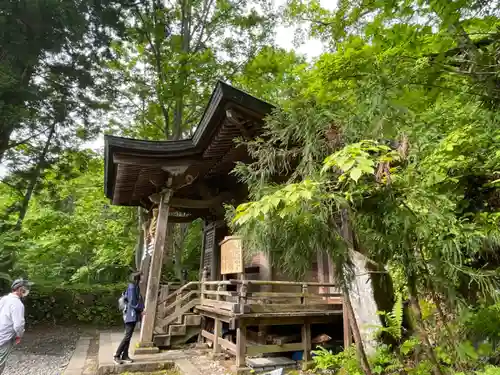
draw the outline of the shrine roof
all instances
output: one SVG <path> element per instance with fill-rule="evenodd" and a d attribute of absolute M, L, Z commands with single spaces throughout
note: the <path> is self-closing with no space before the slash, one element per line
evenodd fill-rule
<path fill-rule="evenodd" d="M 192 138 L 174 141 L 150 141 L 105 135 L 105 195 L 116 205 L 149 207 L 151 203 L 149 197 L 153 194 L 158 193 L 168 185 L 176 187 L 176 199 L 193 200 L 211 199 L 236 185 L 235 178 L 229 174 L 237 161 L 247 162 L 249 158 L 245 146 L 234 143 L 237 138 L 253 138 L 261 132 L 264 117 L 272 111 L 274 106 L 220 81 L 216 86 Z M 206 214 L 206 209 L 194 207 L 189 203 L 188 207 L 179 207 L 179 210 L 198 215 Z"/>

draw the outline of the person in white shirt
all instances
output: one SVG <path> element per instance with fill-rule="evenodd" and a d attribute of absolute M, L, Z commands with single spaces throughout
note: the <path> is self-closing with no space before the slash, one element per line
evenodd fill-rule
<path fill-rule="evenodd" d="M 12 351 L 14 344 L 19 344 L 24 333 L 25 328 L 24 307 L 21 298 L 26 297 L 29 293 L 30 288 L 32 284 L 28 281 L 23 279 L 18 279 L 13 282 L 11 288 L 12 292 L 0 299 L 0 374 L 2 374 L 6 364 L 7 359 Z"/>

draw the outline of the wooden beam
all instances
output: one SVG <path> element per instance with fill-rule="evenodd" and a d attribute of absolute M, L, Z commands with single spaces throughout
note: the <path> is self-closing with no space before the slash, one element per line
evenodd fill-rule
<path fill-rule="evenodd" d="M 179 198 L 172 198 L 171 202 L 171 206 L 176 208 L 199 209 L 208 209 L 216 205 L 217 205 L 218 201 L 213 200 L 215 199 L 209 200 L 199 200 Z"/>
<path fill-rule="evenodd" d="M 269 318 L 276 319 L 280 321 L 282 320 L 279 318 L 302 317 L 317 317 L 338 316 L 342 316 L 342 310 L 328 310 L 320 311 L 298 310 L 290 312 L 273 312 L 251 313 L 246 313 L 242 316 L 246 319 L 254 319 Z M 277 325 L 281 324 L 278 321 L 276 324 Z"/>
<path fill-rule="evenodd" d="M 201 332 L 201 336 L 211 341 L 212 343 L 214 340 L 214 335 L 211 333 L 205 330 L 202 330 Z"/>
<path fill-rule="evenodd" d="M 247 347 L 246 348 L 247 334 L 247 328 L 244 322 L 240 319 L 239 326 L 237 329 L 236 336 L 236 367 L 237 369 L 246 367 L 245 359 L 246 355 L 246 351 Z"/>
<path fill-rule="evenodd" d="M 171 207 L 179 208 L 196 209 L 208 209 L 217 207 L 222 204 L 223 201 L 231 198 L 231 193 L 226 192 L 210 199 L 200 200 L 180 198 L 172 198 L 170 203 Z"/>
<path fill-rule="evenodd" d="M 352 336 L 349 319 L 345 304 L 344 302 L 343 307 L 343 327 L 344 345 L 344 349 L 348 348 L 352 343 Z"/>
<path fill-rule="evenodd" d="M 247 356 L 253 356 L 258 354 L 273 353 L 287 352 L 300 351 L 303 347 L 302 343 L 287 343 L 289 344 L 277 345 L 261 345 L 247 346 Z"/>
<path fill-rule="evenodd" d="M 113 156 L 113 161 L 115 164 L 130 165 L 150 167 L 174 167 L 178 166 L 187 167 L 197 162 L 194 160 L 183 160 L 185 159 L 171 160 L 166 159 L 163 157 L 150 157 L 139 155 L 135 155 L 120 153 L 115 153 Z"/>
<path fill-rule="evenodd" d="M 168 222 L 171 223 L 190 223 L 199 218 L 196 216 L 191 215 L 187 216 L 174 216 L 170 215 L 168 219 Z"/>
<path fill-rule="evenodd" d="M 169 213 L 169 201 L 172 194 L 172 190 L 167 190 L 162 196 L 159 208 L 153 253 L 151 260 L 146 293 L 144 317 L 141 325 L 140 342 L 140 346 L 151 346 L 153 342 L 153 335 L 156 317 L 157 303 L 160 281 L 162 265 L 162 260 L 164 251 Z"/>
<path fill-rule="evenodd" d="M 198 187 L 198 191 L 200 195 L 203 199 L 208 200 L 212 199 L 215 195 L 211 193 L 213 190 L 209 188 L 207 184 L 203 182 L 198 182 L 197 187 Z M 223 217 L 225 213 L 224 207 L 221 205 L 217 205 L 213 207 L 212 208 L 217 216 L 221 216 Z"/>
<path fill-rule="evenodd" d="M 295 325 L 303 325 L 305 320 L 305 319 L 309 319 L 311 324 L 331 324 L 333 319 L 331 315 L 327 316 L 305 317 L 283 317 L 283 316 L 272 318 L 249 318 L 248 316 L 244 316 L 245 321 L 248 326 L 255 326 L 259 325 L 264 326 Z"/>
<path fill-rule="evenodd" d="M 303 312 L 320 311 L 322 312 L 330 310 L 335 310 L 337 305 L 329 304 L 310 304 L 306 305 L 300 304 L 268 304 L 264 305 L 256 304 L 245 305 L 246 308 L 249 307 L 251 313 L 274 313 L 297 312 Z"/>
<path fill-rule="evenodd" d="M 238 117 L 239 117 L 235 112 L 235 111 L 231 109 L 227 109 L 229 110 L 226 110 L 226 116 L 227 120 L 236 125 L 241 132 L 245 139 L 251 139 L 251 135 L 244 125 Z"/>
<path fill-rule="evenodd" d="M 223 301 L 211 300 L 204 298 L 203 299 L 203 306 L 206 306 L 214 308 L 218 310 L 224 310 L 229 311 L 234 313 L 238 313 L 242 311 L 240 311 L 240 306 L 236 303 L 229 302 Z"/>
<path fill-rule="evenodd" d="M 219 340 L 219 344 L 223 349 L 228 350 L 231 354 L 236 355 L 236 344 L 233 343 L 228 340 L 220 338 Z"/>
<path fill-rule="evenodd" d="M 311 327 L 310 323 L 307 319 L 303 325 L 301 330 L 302 332 L 302 336 L 303 356 L 303 363 L 308 363 L 311 359 Z"/>
<path fill-rule="evenodd" d="M 211 318 L 218 318 L 223 321 L 228 323 L 231 319 L 235 317 L 235 315 L 232 311 L 226 310 L 224 310 L 205 305 L 198 305 L 195 309 L 197 313 L 202 314 L 200 315 L 205 315 Z"/>
<path fill-rule="evenodd" d="M 214 336 L 213 343 L 213 347 L 212 349 L 214 354 L 219 353 L 220 351 L 219 339 L 221 338 L 222 334 L 222 323 L 217 317 L 214 321 L 214 333 L 213 338 Z"/>

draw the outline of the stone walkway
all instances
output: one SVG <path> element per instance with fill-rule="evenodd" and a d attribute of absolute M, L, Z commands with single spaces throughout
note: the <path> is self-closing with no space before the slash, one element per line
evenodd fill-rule
<path fill-rule="evenodd" d="M 87 336 L 81 336 L 78 341 L 75 349 L 68 365 L 65 370 L 64 375 L 83 375 L 85 368 L 88 352 L 90 347 L 90 343 L 93 339 L 93 337 Z"/>
<path fill-rule="evenodd" d="M 128 371 L 135 372 L 139 370 L 146 372 L 151 372 L 164 369 L 178 368 L 182 375 L 230 375 L 229 371 L 217 362 L 211 360 L 206 356 L 207 350 L 197 349 L 169 350 L 155 354 L 141 355 L 132 355 L 135 361 L 133 364 L 123 365 L 117 365 L 113 363 L 113 355 L 120 341 L 123 336 L 123 332 L 101 332 L 98 341 L 95 337 L 81 336 L 69 363 L 63 375 L 94 375 L 117 374 Z M 132 341 L 130 353 L 132 354 L 138 339 L 138 334 L 135 334 Z"/>

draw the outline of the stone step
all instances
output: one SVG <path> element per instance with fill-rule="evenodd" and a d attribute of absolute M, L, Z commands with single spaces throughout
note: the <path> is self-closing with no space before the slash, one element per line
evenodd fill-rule
<path fill-rule="evenodd" d="M 158 347 L 169 347 L 171 344 L 171 336 L 167 334 L 155 334 L 154 337 L 154 344 Z"/>
<path fill-rule="evenodd" d="M 186 334 L 182 336 L 172 336 L 170 339 L 170 343 L 171 347 L 179 346 L 184 344 L 194 337 L 199 335 L 201 328 L 197 326 L 187 326 Z"/>
<path fill-rule="evenodd" d="M 201 317 L 200 315 L 192 314 L 185 314 L 184 317 L 184 324 L 188 326 L 200 326 L 201 324 Z"/>
<path fill-rule="evenodd" d="M 177 324 L 172 324 L 174 325 L 169 325 L 168 332 L 169 335 L 172 336 L 182 336 L 186 334 L 186 325 L 182 324 L 183 325 Z"/>
<path fill-rule="evenodd" d="M 90 344 L 92 337 L 80 337 L 77 343 L 76 347 L 66 368 L 62 375 L 81 375 L 84 369 Z"/>
<path fill-rule="evenodd" d="M 155 354 L 159 353 L 159 348 L 155 346 L 147 346 L 141 347 L 143 346 L 139 346 L 134 349 L 134 354 L 138 355 L 142 355 Z"/>
<path fill-rule="evenodd" d="M 278 369 L 287 368 L 297 368 L 297 362 L 286 357 L 265 357 L 263 358 L 246 358 L 246 363 L 248 367 L 256 373 L 262 372 L 266 372 Z"/>
<path fill-rule="evenodd" d="M 170 361 L 165 361 L 139 360 L 131 364 L 117 365 L 113 363 L 99 363 L 97 375 L 118 374 L 133 372 L 153 372 L 163 370 L 167 370 L 175 368 L 174 362 Z"/>
<path fill-rule="evenodd" d="M 135 362 L 131 364 L 126 364 L 118 365 L 113 362 L 113 356 L 123 336 L 123 332 L 102 332 L 99 339 L 98 360 L 98 369 L 96 375 L 119 374 L 130 372 L 152 372 L 162 370 L 174 369 L 175 365 L 173 358 L 167 358 L 160 352 L 158 348 L 153 346 L 154 343 L 138 344 L 139 335 L 133 335 L 131 344 L 131 348 L 135 348 L 135 352 L 131 353 Z"/>

